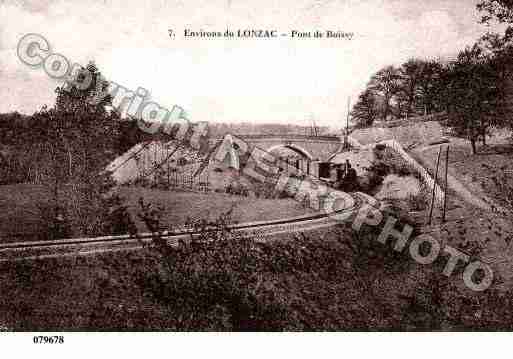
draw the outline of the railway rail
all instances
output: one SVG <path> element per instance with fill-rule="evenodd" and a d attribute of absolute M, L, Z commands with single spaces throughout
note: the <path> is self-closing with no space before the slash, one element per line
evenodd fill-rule
<path fill-rule="evenodd" d="M 135 235 L 128 235 L 106 236 L 91 238 L 80 238 L 43 241 L 21 242 L 0 244 L 0 262 L 52 258 L 67 256 L 77 256 L 101 253 L 142 249 L 146 245 L 152 245 L 153 233 L 142 233 Z M 263 238 L 278 234 L 301 232 L 334 226 L 341 223 L 333 217 L 348 212 L 351 216 L 363 203 L 368 202 L 366 195 L 355 195 L 355 202 L 352 207 L 330 213 L 320 213 L 311 215 L 275 220 L 236 224 L 228 227 L 231 232 L 243 233 L 249 238 L 254 234 L 258 234 L 258 238 Z M 160 235 L 171 245 L 177 245 L 180 240 L 186 240 L 201 233 L 189 230 L 164 232 Z"/>

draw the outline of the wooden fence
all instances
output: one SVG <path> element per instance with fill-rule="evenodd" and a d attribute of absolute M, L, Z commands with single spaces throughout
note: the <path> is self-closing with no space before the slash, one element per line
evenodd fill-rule
<path fill-rule="evenodd" d="M 429 173 L 424 166 L 420 164 L 404 150 L 401 144 L 394 140 L 387 140 L 379 143 L 394 149 L 411 167 L 418 172 L 431 191 L 433 191 L 433 186 L 435 189 L 435 200 L 438 205 L 443 205 L 444 192 L 438 183 L 435 183 L 434 179 Z"/>
<path fill-rule="evenodd" d="M 377 144 L 381 144 L 389 147 L 393 149 L 416 171 L 417 171 L 422 178 L 424 182 L 428 187 L 430 191 L 433 191 L 433 186 L 435 189 L 435 201 L 437 205 L 443 205 L 444 191 L 437 182 L 436 186 L 434 179 L 424 166 L 419 163 L 411 156 L 406 152 L 400 143 L 394 140 L 387 140 L 367 145 L 364 146 L 355 139 L 349 136 L 349 141 L 351 145 L 357 148 L 367 148 L 376 146 Z"/>
<path fill-rule="evenodd" d="M 165 171 L 159 174 L 158 184 L 163 185 L 168 187 L 166 188 L 180 188 L 199 191 L 206 192 L 210 192 L 211 188 L 208 174 L 202 174 L 195 176 L 191 173 L 181 173 L 177 171 L 173 172 Z"/>

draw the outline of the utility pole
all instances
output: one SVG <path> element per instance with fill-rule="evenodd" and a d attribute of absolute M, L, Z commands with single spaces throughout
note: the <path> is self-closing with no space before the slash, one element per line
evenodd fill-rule
<path fill-rule="evenodd" d="M 439 148 L 437 160 L 436 164 L 436 168 L 434 176 L 434 180 L 432 192 L 432 197 L 429 215 L 428 221 L 428 225 L 431 225 L 432 221 L 432 217 L 435 200 L 437 182 L 439 165 L 441 154 L 442 147 L 440 146 Z"/>
<path fill-rule="evenodd" d="M 442 223 L 445 223 L 446 219 L 447 198 L 448 182 L 448 171 L 449 151 L 449 146 L 450 148 L 449 144 L 446 148 L 445 168 L 445 182 L 444 191 L 443 208 L 442 219 Z"/>
<path fill-rule="evenodd" d="M 171 189 L 170 188 L 170 168 L 169 143 L 167 143 L 166 146 L 166 150 L 167 174 L 167 190 Z"/>
<path fill-rule="evenodd" d="M 344 147 L 346 150 L 349 146 L 348 142 L 349 126 L 350 108 L 350 104 L 351 100 L 349 95 L 348 97 L 347 108 L 346 125 L 344 141 Z"/>
<path fill-rule="evenodd" d="M 317 137 L 318 135 L 318 131 L 315 121 L 314 117 L 312 115 L 312 118 L 311 118 L 314 131 L 314 136 Z"/>

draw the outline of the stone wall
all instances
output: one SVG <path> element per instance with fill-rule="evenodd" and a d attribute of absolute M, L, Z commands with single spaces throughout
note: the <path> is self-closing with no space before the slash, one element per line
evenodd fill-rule
<path fill-rule="evenodd" d="M 418 122 L 408 123 L 404 125 L 395 127 L 374 127 L 363 129 L 358 129 L 352 132 L 351 135 L 352 139 L 363 145 L 389 140 L 394 140 L 407 147 L 414 144 L 425 144 L 440 140 L 444 137 L 443 129 L 439 122 L 435 121 L 427 121 L 423 122 Z"/>

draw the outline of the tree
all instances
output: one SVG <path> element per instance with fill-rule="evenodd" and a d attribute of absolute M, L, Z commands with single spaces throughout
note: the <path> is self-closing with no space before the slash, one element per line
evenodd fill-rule
<path fill-rule="evenodd" d="M 417 59 L 410 59 L 399 68 L 399 81 L 397 94 L 398 110 L 398 117 L 404 117 L 402 116 L 410 117 L 415 111 L 416 103 L 418 99 L 419 82 L 420 82 L 425 62 Z"/>
<path fill-rule="evenodd" d="M 356 122 L 356 126 L 361 128 L 364 127 L 368 127 L 372 126 L 374 121 L 378 116 L 378 110 L 377 105 L 376 98 L 372 91 L 367 89 L 360 94 L 357 102 L 354 106 L 351 112 L 351 116 Z"/>
<path fill-rule="evenodd" d="M 461 52 L 458 56 L 457 60 L 448 67 L 446 77 L 447 87 L 445 93 L 447 97 L 449 124 L 458 134 L 466 136 L 471 143 L 473 155 L 476 151 L 476 143 L 480 136 L 484 143 L 488 130 L 500 117 L 500 98 L 497 84 L 497 74 L 488 58 L 484 57 L 482 50 L 476 45 Z"/>
<path fill-rule="evenodd" d="M 383 120 L 387 120 L 391 116 L 398 118 L 408 117 L 414 114 L 429 114 L 444 110 L 445 99 L 441 94 L 443 89 L 442 78 L 443 67 L 440 62 L 433 60 L 429 61 L 418 59 L 410 59 L 399 67 L 387 66 L 373 75 L 365 90 L 360 96 L 359 100 L 353 111 L 353 115 L 359 126 L 371 126 L 375 118 L 379 117 Z"/>
<path fill-rule="evenodd" d="M 477 5 L 477 9 L 484 14 L 481 19 L 481 23 L 488 24 L 493 21 L 497 21 L 499 23 L 508 25 L 506 28 L 503 39 L 507 42 L 511 41 L 513 38 L 513 0 L 481 0 Z"/>
<path fill-rule="evenodd" d="M 381 107 L 381 117 L 383 121 L 387 120 L 389 116 L 393 114 L 393 105 L 392 101 L 394 96 L 398 92 L 400 76 L 397 68 L 393 66 L 387 66 L 373 75 L 368 85 L 368 87 L 372 92 L 380 97 Z"/>
<path fill-rule="evenodd" d="M 432 60 L 423 63 L 421 67 L 417 83 L 418 88 L 417 93 L 417 98 L 416 102 L 417 112 L 425 114 L 432 114 L 430 113 L 441 111 L 439 91 L 441 90 L 440 81 L 442 70 L 442 66 L 438 61 Z"/>
<path fill-rule="evenodd" d="M 45 182 L 53 194 L 53 220 L 54 236 L 59 237 L 62 232 L 58 229 L 62 224 L 71 229 L 65 235 L 98 235 L 113 231 L 122 232 L 120 223 L 128 217 L 123 209 L 121 201 L 112 190 L 114 183 L 105 168 L 117 155 L 116 147 L 120 130 L 120 117 L 117 112 L 107 110 L 107 106 L 111 104 L 111 97 L 107 96 L 96 102 L 99 92 L 105 90 L 108 85 L 94 64 L 90 64 L 80 72 L 74 81 L 56 89 L 57 97 L 55 106 L 51 109 L 44 108 L 33 116 L 37 122 L 46 124 L 43 136 L 45 140 L 44 151 L 48 153 L 47 160 L 51 169 L 50 176 Z"/>
<path fill-rule="evenodd" d="M 504 37 L 498 34 L 487 34 L 480 39 L 477 45 L 481 48 L 486 57 L 489 59 L 489 63 L 496 75 L 496 83 L 498 94 L 497 105 L 497 115 L 494 120 L 494 126 L 499 127 L 513 129 L 513 122 L 510 115 L 513 111 L 513 103 L 512 99 L 513 87 L 513 83 L 511 80 L 513 77 L 513 44 L 507 42 Z"/>

